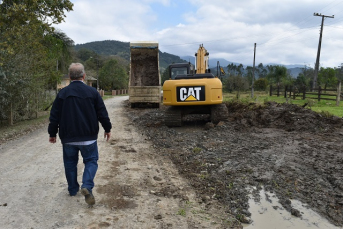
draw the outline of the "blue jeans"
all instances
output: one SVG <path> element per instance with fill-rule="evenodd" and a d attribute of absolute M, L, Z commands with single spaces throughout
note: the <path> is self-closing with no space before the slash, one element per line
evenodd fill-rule
<path fill-rule="evenodd" d="M 79 156 L 79 150 L 83 158 L 83 162 L 85 166 L 84 169 L 81 188 L 87 188 L 91 192 L 94 186 L 94 178 L 96 174 L 98 167 L 97 160 L 98 162 L 98 152 L 97 141 L 92 144 L 88 145 L 73 145 L 63 144 L 63 158 L 65 170 L 65 174 L 68 184 L 68 190 L 70 195 L 74 195 L 78 192 L 80 187 L 77 178 L 77 167 Z"/>

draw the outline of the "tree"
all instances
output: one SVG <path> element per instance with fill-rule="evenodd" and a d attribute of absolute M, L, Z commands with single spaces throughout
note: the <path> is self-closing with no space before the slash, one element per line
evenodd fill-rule
<path fill-rule="evenodd" d="M 162 76 L 161 77 L 161 85 L 163 85 L 166 80 L 169 80 L 169 74 L 170 76 L 169 70 L 170 72 L 169 68 L 166 68 L 163 72 Z"/>
<path fill-rule="evenodd" d="M 239 64 L 236 69 L 237 69 L 237 74 L 241 76 L 243 75 L 244 70 L 244 66 L 241 64 Z"/>
<path fill-rule="evenodd" d="M 247 66 L 245 70 L 245 77 L 247 78 L 248 82 L 252 82 L 253 74 L 253 67 L 251 66 Z"/>
<path fill-rule="evenodd" d="M 82 49 L 78 50 L 76 54 L 79 59 L 83 62 L 87 61 L 88 60 L 92 57 L 95 59 L 99 59 L 99 55 L 95 52 L 85 48 L 80 48 Z"/>
<path fill-rule="evenodd" d="M 71 50 L 74 45 L 74 41 L 68 37 L 65 33 L 59 30 L 54 30 L 54 31 L 44 36 L 44 39 L 42 43 L 48 50 L 47 54 L 47 58 L 50 59 L 49 64 L 52 64 L 47 68 L 51 68 L 48 79 L 48 88 L 55 89 L 57 83 L 61 80 L 61 76 L 67 72 L 70 63 L 72 58 L 72 50 Z"/>
<path fill-rule="evenodd" d="M 266 68 L 263 66 L 263 63 L 260 63 L 257 68 L 258 70 L 258 74 L 259 78 L 264 78 L 266 77 L 268 72 Z"/>
<path fill-rule="evenodd" d="M 127 88 L 128 86 L 128 76 L 124 68 L 123 67 L 119 65 L 117 61 L 113 59 L 109 59 L 100 70 L 99 73 L 99 82 L 100 88 L 105 90 L 120 89 Z"/>
<path fill-rule="evenodd" d="M 3 0 L 0 4 L 0 66 L 6 77 L 0 78 L 0 95 L 4 97 L 0 101 L 0 118 L 8 118 L 10 125 L 15 120 L 30 116 L 33 111 L 38 111 L 41 99 L 46 97 L 41 95 L 45 92 L 49 81 L 56 73 L 56 66 L 57 52 L 63 51 L 55 49 L 59 44 L 63 46 L 60 39 L 53 37 L 54 31 L 52 24 L 61 22 L 65 16 L 63 12 L 72 10 L 72 3 L 68 0 L 45 1 L 41 0 Z"/>
<path fill-rule="evenodd" d="M 225 87 L 224 87 L 227 91 L 231 92 L 236 91 L 237 93 L 237 98 L 239 98 L 241 90 L 242 91 L 244 91 L 249 89 L 249 83 L 247 79 L 240 76 L 229 76 L 226 81 L 225 83 Z"/>
<path fill-rule="evenodd" d="M 302 88 L 310 86 L 309 82 L 310 84 L 310 82 L 308 78 L 306 78 L 306 77 L 303 73 L 299 73 L 299 74 L 296 79 L 294 83 L 295 86 L 299 88 Z"/>
<path fill-rule="evenodd" d="M 258 91 L 265 91 L 267 88 L 269 83 L 267 79 L 265 78 L 261 78 L 257 79 L 254 83 L 254 88 Z"/>
<path fill-rule="evenodd" d="M 328 86 L 330 87 L 334 87 L 337 85 L 338 79 L 336 78 L 336 74 L 335 69 L 329 67 L 325 68 L 321 67 L 318 76 L 318 85 L 324 85 L 324 90 L 326 90 Z"/>
<path fill-rule="evenodd" d="M 282 82 L 282 80 L 286 79 L 289 74 L 287 72 L 287 68 L 283 66 L 279 65 L 271 66 L 273 65 L 267 65 L 269 72 L 267 76 L 267 77 L 269 81 L 270 82 L 274 83 L 278 85 Z"/>
<path fill-rule="evenodd" d="M 234 64 L 232 63 L 227 66 L 228 72 L 230 75 L 236 75 L 237 66 Z"/>
<path fill-rule="evenodd" d="M 11 24 L 20 25 L 24 25 L 36 20 L 40 21 L 45 28 L 49 30 L 53 30 L 52 24 L 57 24 L 63 22 L 65 16 L 64 12 L 67 11 L 67 12 L 72 10 L 73 4 L 68 0 L 57 0 L 53 1 L 39 0 L 31 1 L 33 0 L 2 0 L 0 7 L 0 27 L 4 27 L 10 29 L 6 26 Z"/>
<path fill-rule="evenodd" d="M 343 64 L 340 65 L 342 66 L 340 66 L 336 68 L 335 67 L 336 76 L 337 80 L 341 82 L 343 79 Z"/>

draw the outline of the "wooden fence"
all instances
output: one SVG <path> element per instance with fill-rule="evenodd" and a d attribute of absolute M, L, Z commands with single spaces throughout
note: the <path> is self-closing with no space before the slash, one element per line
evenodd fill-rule
<path fill-rule="evenodd" d="M 282 95 L 286 98 L 299 99 L 305 100 L 306 99 L 315 99 L 319 101 L 324 100 L 329 100 L 336 101 L 336 104 L 338 107 L 342 96 L 341 91 L 341 83 L 340 81 L 336 89 L 322 89 L 319 85 L 319 87 L 312 90 L 313 91 L 308 91 L 306 87 L 299 88 L 294 86 L 290 86 L 280 87 L 281 86 L 274 87 L 270 84 L 270 96 L 276 95 L 278 97 Z M 334 92 L 332 93 L 327 93 L 329 92 Z"/>
<path fill-rule="evenodd" d="M 111 96 L 121 95 L 128 94 L 128 89 L 119 89 L 121 90 L 117 90 L 107 91 L 105 92 L 104 90 L 100 90 L 99 92 L 102 97 L 106 94 L 107 95 L 113 95 Z"/>

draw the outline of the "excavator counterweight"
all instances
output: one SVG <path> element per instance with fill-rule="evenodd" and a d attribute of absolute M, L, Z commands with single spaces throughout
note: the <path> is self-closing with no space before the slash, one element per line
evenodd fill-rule
<path fill-rule="evenodd" d="M 212 122 L 216 123 L 227 118 L 228 113 L 225 104 L 223 104 L 222 87 L 222 82 L 210 72 L 208 66 L 209 54 L 202 44 L 195 55 L 196 57 L 195 70 L 194 72 L 193 67 L 190 63 L 183 63 L 173 64 L 169 66 L 170 79 L 164 82 L 163 89 L 163 104 L 169 106 L 170 106 L 165 116 L 165 124 L 168 126 L 181 126 L 182 124 L 183 116 L 190 114 L 210 114 L 211 120 Z"/>

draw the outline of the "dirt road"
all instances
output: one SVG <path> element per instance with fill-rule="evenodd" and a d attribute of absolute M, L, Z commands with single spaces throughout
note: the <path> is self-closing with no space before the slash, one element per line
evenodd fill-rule
<path fill-rule="evenodd" d="M 110 99 L 105 102 L 113 125 L 112 138 L 109 142 L 99 139 L 99 168 L 95 181 L 94 194 L 97 202 L 93 208 L 89 208 L 84 201 L 84 197 L 80 194 L 74 197 L 68 195 L 62 159 L 62 149 L 60 143 L 52 144 L 48 143 L 48 135 L 45 127 L 19 138 L 0 145 L 0 184 L 0 228 L 144 228 L 227 228 L 238 224 L 237 228 L 241 227 L 237 221 L 228 217 L 224 210 L 213 201 L 210 205 L 196 199 L 195 191 L 181 178 L 168 157 L 157 153 L 150 140 L 144 135 L 140 134 L 128 119 L 122 102 L 128 98 L 124 96 Z M 78 164 L 80 182 L 83 168 L 82 159 Z"/>

